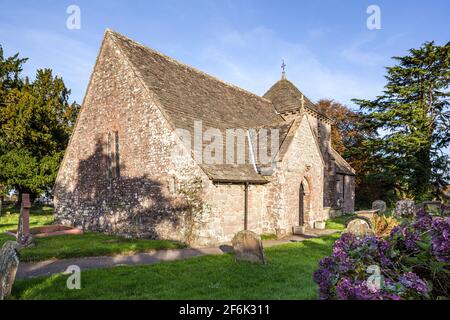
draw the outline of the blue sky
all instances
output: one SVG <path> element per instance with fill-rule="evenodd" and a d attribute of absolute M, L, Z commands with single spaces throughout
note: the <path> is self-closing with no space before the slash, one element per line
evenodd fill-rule
<path fill-rule="evenodd" d="M 30 59 L 25 68 L 25 74 L 33 76 L 37 68 L 49 67 L 62 77 L 72 92 L 71 98 L 81 103 L 105 29 L 110 28 L 146 45 L 222 79 L 261 95 L 280 77 L 281 58 L 285 59 L 287 66 L 287 77 L 293 82 L 311 99 L 332 98 L 351 106 L 351 98 L 372 98 L 381 92 L 384 82 L 385 66 L 392 66 L 391 56 L 406 54 L 408 49 L 420 46 L 424 41 L 434 40 L 440 45 L 450 40 L 449 17 L 450 1 L 377 1 L 352 0 L 342 1 L 252 1 L 248 0 L 120 1 L 0 1 L 0 42 L 8 56 L 16 52 Z M 81 30 L 66 29 L 67 7 L 74 4 L 81 8 Z M 372 4 L 378 5 L 381 10 L 381 30 L 368 30 L 366 8 Z"/>

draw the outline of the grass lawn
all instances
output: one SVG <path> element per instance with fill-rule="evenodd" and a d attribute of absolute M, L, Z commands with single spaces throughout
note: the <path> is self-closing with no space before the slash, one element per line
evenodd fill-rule
<path fill-rule="evenodd" d="M 316 270 L 319 260 L 330 253 L 332 245 L 340 234 L 332 235 L 301 242 L 265 248 L 268 264 L 263 266 L 247 263 L 236 263 L 232 254 L 206 256 L 171 262 L 142 266 L 121 266 L 108 269 L 89 270 L 81 273 L 81 290 L 67 290 L 66 285 L 67 276 L 60 275 L 17 281 L 13 287 L 12 299 L 317 299 L 317 287 L 312 278 L 312 274 Z"/>
<path fill-rule="evenodd" d="M 69 235 L 35 239 L 35 246 L 21 250 L 21 262 L 41 261 L 56 258 L 60 259 L 92 256 L 111 255 L 123 253 L 131 253 L 142 252 L 154 249 L 172 249 L 184 247 L 184 245 L 176 242 L 163 240 L 129 239 L 97 233 L 86 233 L 82 235 Z M 5 230 L 17 229 L 18 215 L 18 209 L 5 209 L 0 219 L 0 247 L 6 240 L 14 240 L 14 237 L 4 234 Z M 30 218 L 30 226 L 33 227 L 51 224 L 53 220 L 53 209 L 49 207 L 43 207 L 45 208 L 31 209 Z M 10 214 L 5 215 L 9 210 Z"/>
<path fill-rule="evenodd" d="M 30 214 L 30 227 L 35 227 L 39 226 L 48 225 L 53 222 L 53 208 L 49 207 L 41 207 L 37 208 L 32 208 Z M 16 208 L 2 208 L 2 214 L 0 217 L 0 232 L 3 233 L 7 230 L 13 230 L 17 229 L 18 222 L 18 218 L 20 209 Z"/>
<path fill-rule="evenodd" d="M 327 229 L 344 230 L 346 222 L 352 215 L 344 215 L 342 216 L 333 218 L 326 221 L 326 227 Z"/>

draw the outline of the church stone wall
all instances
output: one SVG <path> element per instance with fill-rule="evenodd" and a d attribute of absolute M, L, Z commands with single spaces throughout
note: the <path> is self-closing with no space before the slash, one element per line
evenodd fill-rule
<path fill-rule="evenodd" d="M 336 174 L 336 166 L 332 151 L 331 140 L 331 125 L 318 119 L 318 118 L 311 114 L 307 114 L 308 121 L 314 134 L 319 142 L 320 149 L 324 160 L 324 168 L 323 191 L 324 189 L 323 203 L 324 207 L 335 209 L 339 207 L 339 203 L 342 207 L 342 211 L 347 212 L 354 212 L 354 201 L 355 185 L 354 176 L 346 176 L 345 188 L 346 192 L 345 196 L 339 195 L 339 188 L 343 181 L 339 182 L 341 176 Z M 283 115 L 287 121 L 293 120 L 299 117 L 299 113 Z M 339 200 L 341 196 L 342 201 Z M 328 208 L 327 211 L 331 211 Z"/>
<path fill-rule="evenodd" d="M 304 182 L 307 192 L 305 199 L 305 224 L 311 227 L 313 227 L 315 221 L 325 220 L 323 205 L 323 165 L 319 149 L 314 141 L 313 135 L 308 121 L 304 118 L 301 123 L 287 152 L 284 157 L 283 161 L 279 164 L 274 177 L 269 187 L 269 192 L 272 203 L 270 210 L 277 234 L 288 234 L 292 232 L 292 226 L 299 226 L 299 196 L 300 184 Z"/>
<path fill-rule="evenodd" d="M 324 173 L 324 207 L 334 207 L 336 204 L 335 193 L 336 195 L 335 172 L 335 166 L 333 160 L 331 156 L 331 125 L 323 122 L 319 122 L 318 130 L 319 134 L 319 140 L 320 146 L 325 164 Z"/>
<path fill-rule="evenodd" d="M 311 129 L 318 140 L 319 140 L 319 122 L 320 122 L 317 118 L 310 114 L 307 114 L 307 118 L 309 123 L 311 127 Z"/>
<path fill-rule="evenodd" d="M 245 186 L 237 184 L 215 184 L 208 189 L 205 201 L 211 209 L 211 215 L 215 217 L 218 222 L 215 234 L 212 234 L 210 244 L 229 242 L 237 232 L 244 230 L 245 206 Z M 249 185 L 248 194 L 248 215 L 247 217 L 248 229 L 258 234 L 276 233 L 269 219 L 267 204 L 268 202 L 267 185 Z"/>
<path fill-rule="evenodd" d="M 56 222 L 93 231 L 98 231 L 134 237 L 145 237 L 186 241 L 190 238 L 201 243 L 219 231 L 220 224 L 209 213 L 208 205 L 203 206 L 202 198 L 205 189 L 210 188 L 212 184 L 190 156 L 182 157 L 175 163 L 171 157 L 173 148 L 178 143 L 177 138 L 144 87 L 121 56 L 119 51 L 110 39 L 106 38 L 93 74 L 85 100 L 55 186 L 55 214 Z M 114 138 L 108 139 L 108 133 L 113 135 L 116 130 L 118 134 L 120 173 L 114 177 L 115 169 L 111 170 L 111 150 L 115 148 Z"/>
<path fill-rule="evenodd" d="M 353 213 L 355 209 L 354 202 L 355 204 L 355 177 L 353 176 L 345 175 L 344 178 L 345 190 L 344 199 L 343 212 L 346 213 Z"/>

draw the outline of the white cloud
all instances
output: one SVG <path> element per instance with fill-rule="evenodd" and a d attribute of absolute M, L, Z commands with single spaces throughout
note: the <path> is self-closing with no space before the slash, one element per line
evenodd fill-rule
<path fill-rule="evenodd" d="M 381 64 L 385 61 L 385 57 L 377 53 L 372 50 L 376 39 L 376 32 L 368 31 L 371 33 L 365 33 L 363 37 L 360 38 L 355 41 L 349 46 L 344 49 L 340 52 L 340 56 L 349 61 L 353 63 L 357 63 L 362 65 L 373 66 L 377 66 Z"/>
<path fill-rule="evenodd" d="M 322 63 L 316 55 L 306 46 L 302 44 L 285 41 L 276 36 L 272 30 L 263 27 L 259 27 L 246 32 L 241 32 L 234 31 L 221 35 L 214 39 L 210 39 L 210 43 L 199 52 L 200 64 L 202 69 L 227 81 L 261 95 L 265 93 L 281 76 L 281 58 L 285 59 L 287 66 L 287 77 L 306 95 L 315 101 L 321 98 L 332 98 L 351 105 L 351 98 L 372 98 L 382 90 L 382 83 L 370 77 L 362 76 L 360 72 L 344 71 L 337 66 L 338 62 L 328 65 Z M 336 60 L 341 59 L 337 55 Z"/>
<path fill-rule="evenodd" d="M 336 60 L 328 64 L 324 63 L 306 44 L 285 41 L 270 29 L 263 27 L 257 27 L 246 32 L 230 31 L 211 38 L 204 44 L 191 44 L 189 55 L 183 53 L 179 58 L 184 61 L 183 56 L 197 67 L 224 80 L 261 95 L 265 93 L 281 76 L 281 59 L 285 59 L 287 66 L 287 77 L 306 95 L 313 100 L 324 98 L 332 98 L 351 105 L 351 98 L 372 98 L 381 91 L 383 82 L 382 76 L 365 75 L 360 69 L 364 66 L 342 69 L 342 57 L 336 52 Z M 16 33 L 23 35 L 20 41 L 7 34 L 8 26 L 0 24 L 0 36 L 5 39 L 13 53 L 19 51 L 22 55 L 31 57 L 25 70 L 28 75 L 33 76 L 36 68 L 51 67 L 55 74 L 62 76 L 67 86 L 72 89 L 72 98 L 80 102 L 84 95 L 100 44 L 97 38 L 92 46 L 77 39 L 76 31 L 65 30 L 57 32 L 32 29 L 23 29 Z M 356 44 L 351 52 L 359 51 L 361 47 Z M 306 34 L 319 36 L 315 29 Z"/>

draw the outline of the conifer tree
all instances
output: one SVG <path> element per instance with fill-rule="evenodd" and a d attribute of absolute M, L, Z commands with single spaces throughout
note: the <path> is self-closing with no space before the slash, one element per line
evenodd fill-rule
<path fill-rule="evenodd" d="M 435 45 L 434 42 L 427 42 L 418 49 L 411 49 L 408 55 L 401 57 L 393 57 L 399 63 L 392 67 L 387 68 L 387 81 L 384 92 L 373 101 L 354 99 L 365 115 L 364 126 L 378 131 L 378 137 L 366 140 L 363 147 L 370 150 L 370 160 L 366 163 L 371 169 L 371 178 L 383 182 L 380 184 L 394 192 L 396 197 L 409 197 L 419 200 L 423 200 L 438 196 L 439 190 L 448 183 L 449 175 L 449 156 L 445 149 L 449 147 L 450 138 L 449 129 L 450 114 L 449 109 L 450 95 L 449 91 L 450 79 L 450 42 L 442 46 Z"/>
<path fill-rule="evenodd" d="M 66 87 L 61 77 L 53 76 L 51 69 L 37 70 L 35 81 L 21 78 L 22 65 L 28 60 L 19 58 L 18 54 L 5 59 L 0 45 L 0 184 L 9 189 L 14 189 L 20 193 L 27 192 L 33 196 L 49 190 L 53 184 L 74 124 L 79 107 L 76 103 L 68 103 L 70 91 Z"/>

